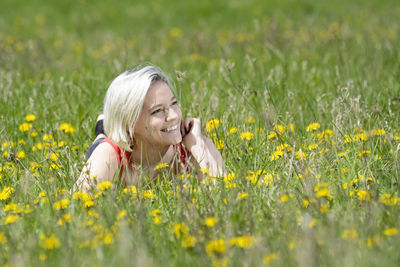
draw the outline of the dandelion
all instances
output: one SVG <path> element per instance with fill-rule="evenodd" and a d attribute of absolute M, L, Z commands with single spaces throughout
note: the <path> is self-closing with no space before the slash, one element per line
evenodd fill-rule
<path fill-rule="evenodd" d="M 273 129 L 278 132 L 281 133 L 283 133 L 286 129 L 287 128 L 283 125 L 279 124 L 277 125 L 273 128 Z"/>
<path fill-rule="evenodd" d="M 5 225 L 15 223 L 19 218 L 19 216 L 17 215 L 11 215 L 13 214 L 9 215 L 5 218 L 4 224 L 7 224 Z"/>
<path fill-rule="evenodd" d="M 67 123 L 63 123 L 59 126 L 58 130 L 63 131 L 66 133 L 75 133 L 76 131 L 75 127 L 74 129 L 73 126 L 71 124 Z"/>
<path fill-rule="evenodd" d="M 26 155 L 24 151 L 19 151 L 21 152 L 17 152 L 16 157 L 21 160 L 22 158 L 23 160 L 26 156 Z"/>
<path fill-rule="evenodd" d="M 182 247 L 187 248 L 194 247 L 197 241 L 196 237 L 195 237 L 191 235 L 184 237 L 181 242 Z"/>
<path fill-rule="evenodd" d="M 283 203 L 287 202 L 288 200 L 288 195 L 284 194 L 286 195 L 282 195 L 280 198 L 280 202 Z"/>
<path fill-rule="evenodd" d="M 2 191 L 1 193 L 0 191 L 0 200 L 7 200 L 15 190 L 14 188 L 10 187 L 4 187 Z"/>
<path fill-rule="evenodd" d="M 229 130 L 229 134 L 232 134 L 237 132 L 237 128 L 235 127 L 231 127 Z"/>
<path fill-rule="evenodd" d="M 156 170 L 169 167 L 169 164 L 165 163 L 161 163 L 157 164 L 154 168 L 154 170 Z"/>
<path fill-rule="evenodd" d="M 391 236 L 399 234 L 398 233 L 398 229 L 394 227 L 390 228 L 389 228 L 385 230 L 384 230 L 383 234 L 387 236 Z"/>
<path fill-rule="evenodd" d="M 307 132 L 314 131 L 320 128 L 320 124 L 318 123 L 313 123 L 309 124 L 306 128 L 306 130 Z"/>
<path fill-rule="evenodd" d="M 386 131 L 383 129 L 377 128 L 379 129 L 373 129 L 370 134 L 373 136 L 380 136 L 386 134 Z"/>
<path fill-rule="evenodd" d="M 307 158 L 307 154 L 304 152 L 300 150 L 295 152 L 296 159 L 305 159 Z"/>
<path fill-rule="evenodd" d="M 206 245 L 206 252 L 210 255 L 212 255 L 214 253 L 219 254 L 223 254 L 226 250 L 226 245 L 224 240 L 222 239 L 216 239 L 218 240 L 213 240 L 209 241 Z"/>
<path fill-rule="evenodd" d="M 156 197 L 151 190 L 145 190 L 143 193 L 143 198 L 146 199 L 156 199 Z"/>
<path fill-rule="evenodd" d="M 238 200 L 244 199 L 244 198 L 248 197 L 248 193 L 244 192 L 240 193 L 239 192 L 237 199 Z"/>
<path fill-rule="evenodd" d="M 242 248 L 247 249 L 252 247 L 254 243 L 254 237 L 250 236 L 241 236 L 239 237 L 235 237 L 230 240 L 230 244 L 231 246 L 235 245 L 238 247 Z"/>
<path fill-rule="evenodd" d="M 66 214 L 62 216 L 58 221 L 58 225 L 64 225 L 66 223 L 70 223 L 71 219 L 71 215 L 70 214 Z"/>
<path fill-rule="evenodd" d="M 48 233 L 46 236 L 43 232 L 40 237 L 40 246 L 45 249 L 52 250 L 56 248 L 60 247 L 60 242 L 59 240 L 54 233 Z"/>
<path fill-rule="evenodd" d="M 367 150 L 364 150 L 358 153 L 359 158 L 360 157 L 364 157 L 362 156 L 367 155 L 371 154 L 371 151 Z"/>
<path fill-rule="evenodd" d="M 33 127 L 31 123 L 27 123 L 26 122 L 22 123 L 20 126 L 19 124 L 19 129 L 21 132 L 25 132 L 30 130 Z"/>
<path fill-rule="evenodd" d="M 330 200 L 333 198 L 328 188 L 322 188 L 316 192 L 316 197 L 319 198 L 325 197 L 326 198 Z"/>
<path fill-rule="evenodd" d="M 267 265 L 268 264 L 272 262 L 273 261 L 277 260 L 278 258 L 277 254 L 273 253 L 272 253 L 265 255 L 263 259 L 263 264 Z"/>
<path fill-rule="evenodd" d="M 245 140 L 252 140 L 254 136 L 254 134 L 250 132 L 242 132 L 240 135 L 240 139 Z"/>
<path fill-rule="evenodd" d="M 6 235 L 2 232 L 0 232 L 0 244 L 4 244 L 7 243 L 8 240 L 7 239 Z"/>
<path fill-rule="evenodd" d="M 247 117 L 249 118 L 246 118 L 245 122 L 248 123 L 254 123 L 255 121 L 256 120 L 252 117 Z"/>
<path fill-rule="evenodd" d="M 357 239 L 358 235 L 357 231 L 355 230 L 343 230 L 342 235 L 341 233 L 341 238 L 347 240 L 352 239 L 354 239 L 352 240 Z"/>
<path fill-rule="evenodd" d="M 205 225 L 211 228 L 215 226 L 215 225 L 218 221 L 218 219 L 213 217 L 209 217 L 205 219 L 204 222 Z"/>
<path fill-rule="evenodd" d="M 162 220 L 160 216 L 155 216 L 153 219 L 154 224 L 158 225 L 162 223 Z"/>
<path fill-rule="evenodd" d="M 89 208 L 95 205 L 94 201 L 92 200 L 86 200 L 88 201 L 84 201 L 83 205 L 85 208 Z"/>
<path fill-rule="evenodd" d="M 224 148 L 224 140 L 220 140 L 216 139 L 215 138 L 214 143 L 218 150 L 220 150 Z"/>
<path fill-rule="evenodd" d="M 309 224 L 309 226 L 308 224 L 309 228 L 313 228 L 314 227 L 317 225 L 317 220 L 316 219 L 312 219 Z"/>
<path fill-rule="evenodd" d="M 275 131 L 271 131 L 273 132 L 269 132 L 271 133 L 267 135 L 267 139 L 270 139 L 268 140 L 273 139 L 277 137 L 277 133 Z"/>
<path fill-rule="evenodd" d="M 364 190 L 360 190 L 357 192 L 357 196 L 360 201 L 370 201 L 370 195 L 368 191 Z"/>
<path fill-rule="evenodd" d="M 69 206 L 70 200 L 66 198 L 64 199 L 63 199 L 54 203 L 53 206 L 54 209 L 57 210 L 65 209 Z"/>
<path fill-rule="evenodd" d="M 172 231 L 178 239 L 179 238 L 182 236 L 186 236 L 189 232 L 189 228 L 186 224 L 182 223 L 177 223 L 172 229 Z"/>
<path fill-rule="evenodd" d="M 112 186 L 112 183 L 109 181 L 102 181 L 101 183 L 100 181 L 97 185 L 97 188 L 102 192 L 108 189 Z"/>
<path fill-rule="evenodd" d="M 211 119 L 213 120 L 209 120 L 206 125 L 206 131 L 209 132 L 213 131 L 213 130 L 218 128 L 220 124 L 220 123 L 219 119 Z"/>
<path fill-rule="evenodd" d="M 275 160 L 281 158 L 283 156 L 284 152 L 281 150 L 275 150 L 271 156 L 270 158 L 271 160 Z"/>
<path fill-rule="evenodd" d="M 26 115 L 25 120 L 28 122 L 32 122 L 36 120 L 36 116 L 33 114 L 28 114 L 30 115 Z"/>

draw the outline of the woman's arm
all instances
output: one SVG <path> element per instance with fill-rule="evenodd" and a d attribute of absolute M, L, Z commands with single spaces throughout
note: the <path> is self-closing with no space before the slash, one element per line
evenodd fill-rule
<path fill-rule="evenodd" d="M 80 191 L 87 192 L 98 183 L 102 181 L 112 181 L 115 173 L 118 169 L 118 160 L 116 156 L 113 148 L 110 144 L 106 143 L 100 143 L 89 158 L 82 171 L 78 179 L 75 184 L 75 190 Z"/>
<path fill-rule="evenodd" d="M 211 140 L 203 135 L 201 132 L 201 126 L 199 118 L 189 118 L 182 121 L 182 125 L 181 130 L 183 142 L 185 146 L 191 153 L 201 168 L 208 169 L 210 170 L 210 176 L 225 176 L 225 167 L 220 153 Z"/>

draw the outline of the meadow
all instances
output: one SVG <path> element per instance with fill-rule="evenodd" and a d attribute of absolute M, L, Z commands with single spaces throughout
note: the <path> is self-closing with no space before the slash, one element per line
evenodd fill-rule
<path fill-rule="evenodd" d="M 1 0 L 0 8 L 0 265 L 5 266 L 393 266 L 400 265 L 400 194 L 400 119 L 400 3 L 395 0 L 278 1 L 274 0 L 133 1 L 81 0 L 39 1 Z M 125 188 L 117 183 L 101 183 L 90 193 L 75 192 L 72 187 L 85 162 L 85 152 L 93 140 L 96 117 L 101 113 L 105 93 L 112 79 L 122 72 L 145 61 L 160 66 L 173 80 L 184 117 L 201 117 L 204 132 L 214 142 L 222 154 L 228 174 L 224 177 L 208 177 L 206 168 L 176 176 L 171 175 L 166 165 L 156 184 L 145 182 Z"/>

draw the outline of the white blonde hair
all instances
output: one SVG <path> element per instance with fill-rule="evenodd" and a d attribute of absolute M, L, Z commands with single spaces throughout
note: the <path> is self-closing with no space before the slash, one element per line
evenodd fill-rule
<path fill-rule="evenodd" d="M 126 71 L 114 79 L 107 90 L 104 103 L 104 129 L 107 136 L 110 139 L 122 148 L 128 151 L 131 151 L 130 144 L 134 137 L 134 127 L 139 118 L 147 91 L 153 83 L 160 80 L 166 83 L 173 92 L 174 91 L 167 77 L 158 67 L 150 65 L 145 66 L 141 66 L 131 70 Z"/>

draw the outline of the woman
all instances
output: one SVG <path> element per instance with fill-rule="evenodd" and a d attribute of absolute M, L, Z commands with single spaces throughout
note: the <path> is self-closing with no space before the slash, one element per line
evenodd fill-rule
<path fill-rule="evenodd" d="M 112 181 L 116 178 L 121 179 L 124 184 L 134 184 L 147 174 L 156 177 L 158 171 L 156 167 L 161 163 L 167 163 L 175 173 L 187 170 L 191 162 L 197 162 L 200 168 L 208 169 L 211 176 L 220 176 L 224 174 L 224 166 L 221 155 L 212 142 L 202 134 L 200 120 L 195 118 L 182 119 L 182 115 L 176 99 L 172 91 L 172 87 L 166 76 L 155 66 L 147 66 L 124 72 L 113 81 L 108 89 L 105 99 L 104 108 L 104 126 L 105 134 L 99 134 L 88 152 L 88 160 L 77 181 L 77 185 L 82 191 L 87 191 L 101 181 Z"/>

